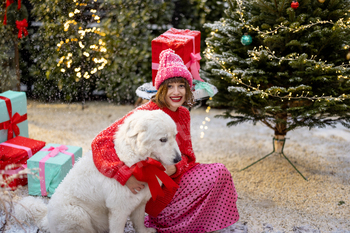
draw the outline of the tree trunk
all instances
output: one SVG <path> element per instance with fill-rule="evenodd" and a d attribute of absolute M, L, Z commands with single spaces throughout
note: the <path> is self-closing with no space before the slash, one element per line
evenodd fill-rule
<path fill-rule="evenodd" d="M 274 138 L 274 144 L 275 152 L 280 153 L 284 152 L 283 151 L 283 149 L 285 141 L 285 135 L 275 135 Z"/>
<path fill-rule="evenodd" d="M 19 56 L 18 41 L 17 37 L 14 37 L 13 41 L 14 45 L 15 53 L 15 59 L 14 57 L 15 63 L 15 68 L 17 80 L 17 91 L 20 91 L 20 73 L 19 60 Z"/>
<path fill-rule="evenodd" d="M 276 123 L 274 141 L 275 151 L 279 153 L 283 153 L 283 149 L 285 141 L 285 137 L 287 133 L 287 114 L 283 113 L 285 114 L 280 114 L 276 115 Z"/>

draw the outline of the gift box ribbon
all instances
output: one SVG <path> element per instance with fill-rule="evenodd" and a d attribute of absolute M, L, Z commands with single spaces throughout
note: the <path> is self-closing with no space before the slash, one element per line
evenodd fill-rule
<path fill-rule="evenodd" d="M 193 43 L 193 53 L 190 54 L 191 60 L 187 63 L 185 64 L 187 68 L 191 68 L 191 73 L 194 79 L 198 80 L 203 82 L 204 80 L 201 79 L 199 75 L 200 64 L 199 61 L 201 58 L 200 53 L 195 53 L 195 36 L 191 36 L 178 34 L 173 34 L 168 32 L 161 34 L 164 36 L 179 37 L 184 38 L 188 38 L 192 39 Z M 159 64 L 157 63 L 152 63 L 152 69 L 157 70 L 159 69 Z"/>
<path fill-rule="evenodd" d="M 39 170 L 40 184 L 41 192 L 42 196 L 47 196 L 45 178 L 45 164 L 47 160 L 58 155 L 60 153 L 66 154 L 71 156 L 72 158 L 72 166 L 73 166 L 75 161 L 74 158 L 74 153 L 69 152 L 65 151 L 68 150 L 68 147 L 64 145 L 63 145 L 56 147 L 52 147 L 41 149 L 41 151 L 50 151 L 50 153 L 44 157 L 39 161 L 39 166 L 40 172 Z"/>
<path fill-rule="evenodd" d="M 26 150 L 28 155 L 28 158 L 32 157 L 33 154 L 31 148 L 27 147 L 14 144 L 5 142 L 1 143 L 0 144 L 1 145 L 15 148 L 20 149 Z"/>
<path fill-rule="evenodd" d="M 5 142 L 1 143 L 0 142 L 0 146 L 6 146 L 19 149 L 23 149 L 23 150 L 27 151 L 28 157 L 28 158 L 32 157 L 33 154 L 31 148 L 14 144 L 9 143 Z M 19 171 L 24 169 L 25 167 L 26 169 L 26 165 L 22 165 L 21 167 L 17 169 L 7 170 L 0 170 L 0 173 L 3 174 L 10 175 L 17 174 Z"/>
<path fill-rule="evenodd" d="M 10 120 L 0 123 L 0 130 L 4 130 L 2 129 L 8 130 L 8 134 L 7 138 L 8 140 L 13 138 L 13 134 L 14 132 L 17 137 L 20 133 L 20 130 L 17 124 L 26 120 L 27 120 L 27 114 L 22 115 L 22 117 L 19 113 L 15 113 L 12 117 L 12 108 L 11 101 L 10 99 L 3 96 L 0 96 L 0 100 L 1 99 L 5 101 Z"/>
<path fill-rule="evenodd" d="M 164 172 L 165 170 L 164 166 L 159 162 L 158 161 L 151 158 L 147 158 L 147 160 L 143 161 L 141 161 L 132 166 L 132 173 L 135 177 L 136 179 L 140 181 L 147 182 L 152 196 L 152 199 L 155 201 L 158 195 L 160 196 L 164 196 L 164 193 L 157 179 L 157 178 L 160 179 L 165 186 L 170 189 L 173 188 L 178 188 L 178 185 Z"/>
<path fill-rule="evenodd" d="M 21 165 L 20 167 L 16 169 L 12 169 L 6 170 L 7 169 L 3 170 L 0 170 L 0 173 L 6 175 L 14 175 L 20 173 L 18 172 L 27 168 L 27 165 Z"/>

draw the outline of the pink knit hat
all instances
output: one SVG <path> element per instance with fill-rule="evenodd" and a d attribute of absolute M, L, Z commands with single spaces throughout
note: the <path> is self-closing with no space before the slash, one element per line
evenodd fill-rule
<path fill-rule="evenodd" d="M 188 82 L 190 87 L 192 88 L 192 76 L 179 55 L 175 54 L 174 50 L 170 49 L 166 49 L 168 50 L 163 50 L 160 55 L 159 69 L 155 78 L 155 87 L 158 91 L 160 85 L 167 79 L 177 77 L 181 77 L 185 78 Z"/>

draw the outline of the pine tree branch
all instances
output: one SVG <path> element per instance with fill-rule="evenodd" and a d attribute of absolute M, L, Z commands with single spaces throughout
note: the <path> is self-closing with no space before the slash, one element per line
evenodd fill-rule
<path fill-rule="evenodd" d="M 265 118 L 261 118 L 263 119 L 260 119 L 260 121 L 273 130 L 276 130 L 275 127 L 273 127 Z M 258 115 L 258 112 L 253 108 L 251 108 L 252 112 L 256 115 Z"/>
<path fill-rule="evenodd" d="M 259 3 L 260 1 L 261 5 L 262 5 L 272 12 L 277 13 L 278 13 L 279 17 L 280 16 L 279 12 L 265 4 L 265 1 L 258 0 Z"/>
<path fill-rule="evenodd" d="M 277 129 L 271 125 L 266 119 L 261 119 L 260 121 L 270 128 L 275 131 Z"/>
<path fill-rule="evenodd" d="M 325 42 L 327 43 L 324 43 L 318 51 L 318 54 L 317 52 L 316 56 L 320 56 L 319 55 L 326 45 L 328 45 L 331 40 L 332 40 L 333 36 L 329 37 L 329 39 Z"/>
<path fill-rule="evenodd" d="M 284 7 L 286 0 L 284 0 L 283 3 L 282 5 L 281 3 L 281 8 L 277 10 L 280 12 L 284 9 Z"/>

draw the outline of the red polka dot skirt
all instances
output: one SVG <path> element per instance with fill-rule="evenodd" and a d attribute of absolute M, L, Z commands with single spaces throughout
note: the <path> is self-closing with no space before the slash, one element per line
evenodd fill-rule
<path fill-rule="evenodd" d="M 200 233 L 209 232 L 225 228 L 237 222 L 239 218 L 239 214 L 236 205 L 237 195 L 230 172 L 227 169 L 223 164 L 216 163 L 214 164 L 199 164 L 194 167 L 183 175 L 180 182 L 179 187 L 174 197 L 167 207 L 156 217 L 146 216 L 145 223 L 146 227 L 151 227 L 157 229 L 157 232 L 176 233 Z"/>

